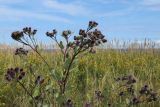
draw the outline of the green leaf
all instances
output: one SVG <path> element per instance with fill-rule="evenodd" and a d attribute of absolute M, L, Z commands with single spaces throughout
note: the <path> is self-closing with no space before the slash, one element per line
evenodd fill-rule
<path fill-rule="evenodd" d="M 64 49 L 64 46 L 62 41 L 61 40 L 59 45 L 61 49 Z"/>
<path fill-rule="evenodd" d="M 56 80 L 60 80 L 61 79 L 61 75 L 60 72 L 56 71 L 57 70 L 52 70 L 51 73 L 52 78 Z"/>
<path fill-rule="evenodd" d="M 126 103 L 129 104 L 130 102 L 130 101 L 127 97 L 126 99 Z"/>
<path fill-rule="evenodd" d="M 50 105 L 48 104 L 43 104 L 43 107 L 50 107 Z"/>
<path fill-rule="evenodd" d="M 78 53 L 77 52 L 79 48 L 78 47 L 74 47 L 74 53 Z"/>
<path fill-rule="evenodd" d="M 40 87 L 38 86 L 34 89 L 33 96 L 34 97 L 35 97 L 39 95 L 40 93 Z"/>
<path fill-rule="evenodd" d="M 47 85 L 45 88 L 45 90 L 50 90 L 52 87 L 52 85 Z"/>
<path fill-rule="evenodd" d="M 60 93 L 56 93 L 55 98 L 56 96 L 56 100 L 60 105 L 63 101 L 64 103 L 65 97 L 64 96 L 59 94 Z"/>

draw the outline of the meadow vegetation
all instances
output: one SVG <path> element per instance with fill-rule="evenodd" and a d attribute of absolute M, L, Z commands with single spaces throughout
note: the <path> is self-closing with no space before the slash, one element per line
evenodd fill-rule
<path fill-rule="evenodd" d="M 101 46 L 106 47 L 102 43 L 108 42 L 102 37 L 97 38 L 100 42 L 99 44 L 90 42 L 84 43 L 84 39 L 88 39 L 88 32 L 93 29 L 88 29 L 85 31 L 81 31 L 80 35 L 81 35 L 85 38 L 77 38 L 81 36 L 74 37 L 74 42 L 68 42 L 68 36 L 72 33 L 68 30 L 62 33 L 66 42 L 66 43 L 59 41 L 55 38 L 56 30 L 53 30 L 53 32 L 48 32 L 45 34 L 55 40 L 58 44 L 60 50 L 52 51 L 44 51 L 44 49 L 39 47 L 38 46 L 34 39 L 29 37 L 31 41 L 31 45 L 28 43 L 22 41 L 18 38 L 12 37 L 17 41 L 31 48 L 33 50 L 26 50 L 22 48 L 18 48 L 17 50 L 6 50 L 0 51 L 0 80 L 1 78 L 0 87 L 0 107 L 33 107 L 31 106 L 40 107 L 159 107 L 160 103 L 159 99 L 160 89 L 160 50 L 152 47 L 140 49 L 130 48 L 124 49 L 105 48 L 101 48 Z M 75 58 L 72 63 L 72 58 L 76 57 Z M 30 28 L 26 28 L 22 30 L 26 30 Z M 15 32 L 19 34 L 22 32 Z M 96 46 L 99 48 L 92 48 Z M 95 30 L 92 32 L 97 33 Z M 34 29 L 32 33 L 35 33 Z M 79 45 L 83 43 L 83 46 Z M 71 63 L 71 66 L 67 65 Z M 97 26 L 96 24 L 93 28 Z M 27 30 L 25 33 L 27 34 Z M 74 43 L 76 41 L 77 44 Z"/>

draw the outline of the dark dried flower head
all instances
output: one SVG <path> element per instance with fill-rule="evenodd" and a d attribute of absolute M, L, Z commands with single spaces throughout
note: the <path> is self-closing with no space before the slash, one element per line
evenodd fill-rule
<path fill-rule="evenodd" d="M 34 29 L 32 34 L 34 35 L 38 32 L 36 31 L 38 30 Z"/>
<path fill-rule="evenodd" d="M 25 72 L 21 72 L 21 76 L 24 77 L 25 76 Z"/>
<path fill-rule="evenodd" d="M 24 71 L 20 71 L 21 69 L 17 67 L 16 68 L 12 69 L 14 68 L 10 68 L 8 69 L 6 74 L 5 75 L 7 81 L 10 81 L 14 79 L 19 80 L 23 79 L 24 75 L 25 77 L 25 72 Z"/>
<path fill-rule="evenodd" d="M 71 31 L 70 30 L 66 30 L 62 32 L 62 36 L 65 38 L 69 38 L 68 37 L 71 33 Z"/>
<path fill-rule="evenodd" d="M 46 34 L 47 36 L 52 38 L 53 36 L 54 38 L 57 33 L 56 29 L 52 29 L 54 30 L 51 32 L 46 32 Z"/>
<path fill-rule="evenodd" d="M 37 30 L 35 29 L 30 28 L 32 27 L 27 27 L 23 28 L 23 33 L 29 36 L 34 36 L 37 32 Z"/>
<path fill-rule="evenodd" d="M 99 24 L 97 22 L 93 21 L 89 21 L 89 23 L 88 28 L 91 29 L 97 26 Z"/>
<path fill-rule="evenodd" d="M 71 99 L 68 99 L 65 103 L 65 107 L 73 107 L 73 103 Z"/>
<path fill-rule="evenodd" d="M 111 107 L 111 103 L 108 103 L 108 107 Z"/>
<path fill-rule="evenodd" d="M 20 74 L 20 76 L 18 76 L 18 80 L 21 80 L 23 78 Z"/>
<path fill-rule="evenodd" d="M 12 38 L 17 41 L 21 40 L 21 39 L 24 35 L 23 36 L 23 32 L 15 31 L 17 32 L 13 32 L 11 35 Z"/>
<path fill-rule="evenodd" d="M 127 89 L 128 93 L 131 93 L 129 94 L 134 95 L 135 89 L 134 90 L 133 85 L 130 85 Z"/>
<path fill-rule="evenodd" d="M 22 48 L 17 48 L 15 52 L 15 55 L 27 55 L 28 53 L 28 51 Z"/>
<path fill-rule="evenodd" d="M 20 69 L 19 71 L 19 67 L 16 67 L 15 70 L 16 73 L 19 73 Z"/>
<path fill-rule="evenodd" d="M 130 85 L 136 83 L 136 78 L 132 75 L 127 75 L 129 76 L 124 76 L 119 79 L 122 81 L 126 81 L 126 85 Z"/>
<path fill-rule="evenodd" d="M 79 31 L 79 35 L 82 35 L 83 37 L 87 37 L 87 35 L 85 31 L 85 30 L 80 29 Z"/>
<path fill-rule="evenodd" d="M 106 39 L 102 39 L 102 42 L 105 43 L 108 41 Z"/>
<path fill-rule="evenodd" d="M 56 35 L 57 34 L 57 30 L 55 29 L 53 29 L 53 34 Z"/>
<path fill-rule="evenodd" d="M 144 85 L 139 92 L 141 94 L 149 94 L 150 90 L 149 92 L 149 88 L 148 85 Z"/>
<path fill-rule="evenodd" d="M 95 95 L 98 100 L 102 100 L 103 97 L 104 99 L 104 97 L 101 91 L 97 90 L 96 92 L 95 90 Z"/>
<path fill-rule="evenodd" d="M 119 96 L 123 96 L 124 94 L 123 90 L 122 92 L 119 93 Z"/>
<path fill-rule="evenodd" d="M 140 103 L 140 101 L 138 97 L 133 97 L 131 101 L 131 104 L 136 105 Z"/>
<path fill-rule="evenodd" d="M 50 32 L 46 32 L 46 35 L 49 37 L 54 37 L 54 34 Z"/>
<path fill-rule="evenodd" d="M 40 85 L 44 83 L 44 79 L 40 76 L 37 76 L 36 80 L 35 81 L 35 85 L 39 84 Z"/>

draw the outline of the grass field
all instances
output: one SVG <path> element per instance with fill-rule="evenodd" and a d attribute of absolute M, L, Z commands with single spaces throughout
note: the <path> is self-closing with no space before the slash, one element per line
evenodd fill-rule
<path fill-rule="evenodd" d="M 136 78 L 136 82 L 134 85 L 135 93 L 139 93 L 139 89 L 147 84 L 151 88 L 159 94 L 160 92 L 160 53 L 159 49 L 147 49 L 141 50 L 129 49 L 125 51 L 114 49 L 110 49 L 102 50 L 97 50 L 96 54 L 89 54 L 85 55 L 81 54 L 76 61 L 76 65 L 72 68 L 66 91 L 65 99 L 70 99 L 75 107 L 106 107 L 111 105 L 111 107 L 128 107 L 127 104 L 131 97 L 129 95 L 119 96 L 119 94 L 124 88 L 120 88 L 120 83 L 116 82 L 116 78 L 121 77 L 125 75 L 132 75 Z M 59 89 L 55 81 L 50 81 L 51 76 L 46 66 L 42 60 L 36 54 L 31 51 L 27 56 L 20 57 L 14 55 L 14 50 L 9 50 L 5 51 L 0 51 L 0 80 L 1 78 L 0 87 L 0 107 L 29 107 L 34 106 L 30 98 L 24 90 L 16 83 L 8 83 L 5 79 L 5 74 L 8 68 L 14 67 L 18 67 L 22 68 L 26 71 L 26 75 L 22 82 L 30 91 L 35 80 L 35 77 L 30 74 L 43 76 L 44 82 L 41 87 L 40 91 L 42 94 L 42 90 L 47 90 L 52 91 L 53 97 L 49 94 L 46 95 L 48 100 L 45 102 L 50 101 L 53 107 L 60 106 L 58 102 L 64 98 L 59 98 L 59 95 L 55 92 Z M 49 64 L 51 66 L 58 71 L 60 76 L 62 72 L 63 65 L 60 52 L 56 51 L 54 52 L 42 52 L 42 55 L 46 60 Z M 160 102 L 159 100 L 149 103 L 145 101 L 135 106 L 138 107 L 159 107 Z M 44 103 L 43 104 L 44 107 L 50 106 Z M 33 94 L 38 95 L 38 91 Z M 101 92 L 97 96 L 97 92 Z M 72 107 L 71 105 L 66 107 Z"/>

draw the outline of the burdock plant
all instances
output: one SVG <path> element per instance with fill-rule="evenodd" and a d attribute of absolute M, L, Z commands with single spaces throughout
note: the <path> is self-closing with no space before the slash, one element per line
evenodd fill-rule
<path fill-rule="evenodd" d="M 158 93 L 157 92 L 152 90 L 148 85 L 145 85 L 142 87 L 137 91 L 134 86 L 137 82 L 136 78 L 132 75 L 128 75 L 127 77 L 125 74 L 125 76 L 117 78 L 116 80 L 118 83 L 119 84 L 120 84 L 119 88 L 116 90 L 123 90 L 118 93 L 118 94 L 120 98 L 127 97 L 129 101 L 127 102 L 127 106 L 131 106 L 135 105 L 137 106 L 144 103 L 148 103 L 156 101 L 159 99 Z"/>
<path fill-rule="evenodd" d="M 54 80 L 55 81 L 56 81 L 59 87 L 59 94 L 62 96 L 64 96 L 66 91 L 66 85 L 67 87 L 69 76 L 70 78 L 71 69 L 73 66 L 73 64 L 78 57 L 78 55 L 85 52 L 94 53 L 95 53 L 95 47 L 107 42 L 104 35 L 102 34 L 100 30 L 96 29 L 96 28 L 98 25 L 98 23 L 94 21 L 90 21 L 86 30 L 82 29 L 79 30 L 79 34 L 71 39 L 72 34 L 73 34 L 71 30 L 64 30 L 60 35 L 63 39 L 64 37 L 64 41 L 60 40 L 57 39 L 59 35 L 56 29 L 54 29 L 50 32 L 46 32 L 46 36 L 50 38 L 55 41 L 59 48 L 63 57 L 62 56 L 63 64 L 63 72 L 59 79 L 56 74 L 56 70 L 53 70 L 52 66 L 51 66 L 41 54 L 38 49 L 38 45 L 35 39 L 35 35 L 37 31 L 36 29 L 32 29 L 31 27 L 26 27 L 24 28 L 20 31 L 16 31 L 11 34 L 11 37 L 18 42 L 29 47 L 35 52 L 36 52 L 49 69 L 48 70 L 51 75 L 49 75 L 55 77 Z M 22 51 L 22 49 L 18 49 L 16 54 L 21 53 L 27 54 L 29 52 Z M 38 76 L 35 82 L 37 84 L 41 82 L 42 80 Z M 65 102 L 67 101 L 63 101 L 64 106 L 66 104 Z M 68 103 L 73 106 L 73 102 L 72 104 Z M 68 100 L 71 101 L 73 100 Z"/>

